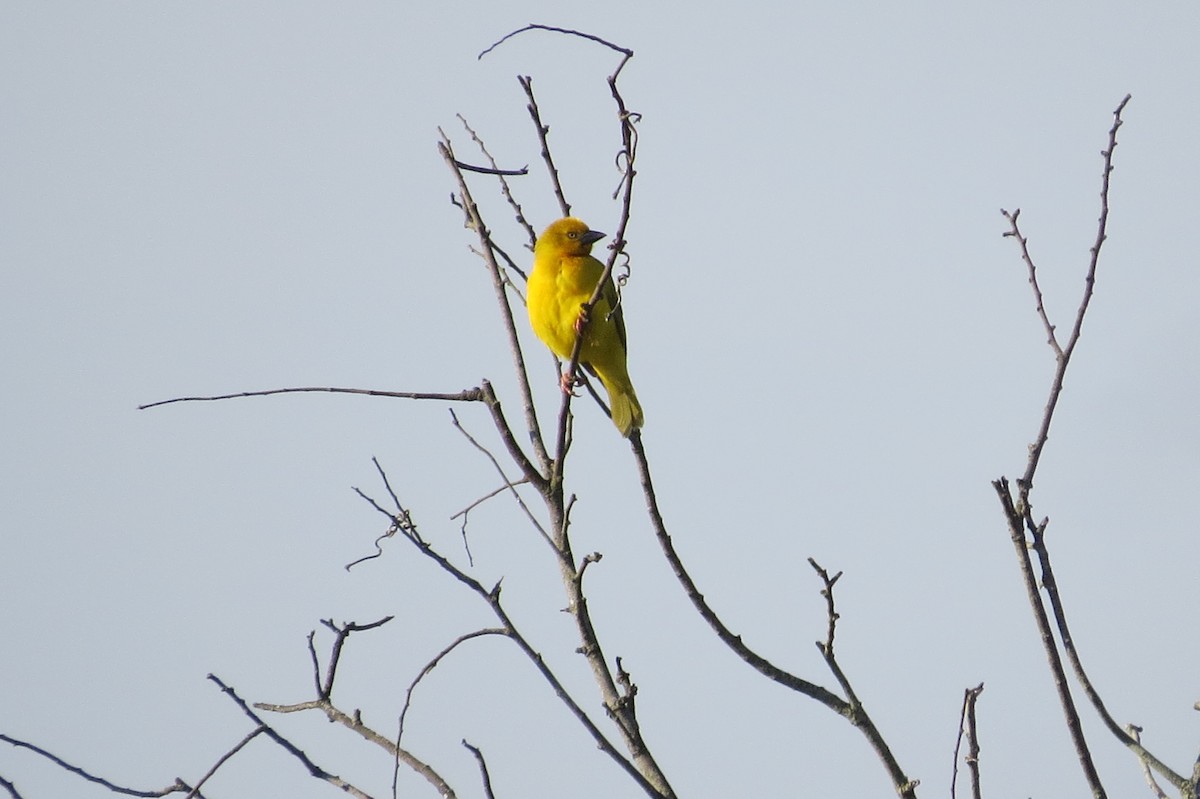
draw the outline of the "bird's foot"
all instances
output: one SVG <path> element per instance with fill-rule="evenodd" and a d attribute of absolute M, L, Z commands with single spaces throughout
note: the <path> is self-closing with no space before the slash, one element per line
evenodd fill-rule
<path fill-rule="evenodd" d="M 586 326 L 589 320 L 589 310 L 586 305 L 581 306 L 579 315 L 574 324 L 574 329 L 577 335 L 582 335 L 584 327 Z"/>
<path fill-rule="evenodd" d="M 582 380 L 573 373 L 563 372 L 560 376 L 560 386 L 563 393 L 573 396 L 578 396 L 574 390 L 575 386 L 582 385 Z"/>

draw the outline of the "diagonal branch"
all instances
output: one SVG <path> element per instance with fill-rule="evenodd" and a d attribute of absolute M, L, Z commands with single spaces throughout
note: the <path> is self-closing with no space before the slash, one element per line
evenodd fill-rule
<path fill-rule="evenodd" d="M 465 177 L 458 167 L 448 138 L 442 132 L 442 139 L 438 143 L 438 149 L 455 176 L 458 184 L 461 203 L 469 222 L 479 239 L 484 260 L 492 279 L 493 287 L 501 314 L 524 406 L 527 427 L 536 458 L 541 466 L 541 471 L 533 468 L 522 450 L 516 458 L 526 477 L 536 484 L 544 482 L 546 478 L 542 473 L 549 471 L 549 459 L 534 408 L 524 357 L 517 334 L 511 306 L 508 300 L 503 273 L 495 258 L 491 235 L 472 196 Z M 502 426 L 494 411 L 499 407 L 493 396 L 489 405 L 493 410 L 493 417 L 512 452 L 514 446 L 520 451 L 506 422 Z"/>
<path fill-rule="evenodd" d="M 521 632 L 501 602 L 501 588 L 499 584 L 488 590 L 476 579 L 459 568 L 427 542 L 409 535 L 402 529 L 403 536 L 423 555 L 433 561 L 460 583 L 467 587 L 484 601 L 499 621 L 504 634 L 514 642 L 576 719 L 592 737 L 598 747 L 619 765 L 651 797 L 674 797 L 673 793 L 665 793 L 645 776 L 640 768 L 618 750 L 569 692 L 542 656 Z M 631 746 L 634 759 L 644 760 L 649 753 Z M 614 708 L 613 704 L 606 701 L 606 706 L 611 712 Z M 378 509 L 385 513 L 376 503 L 367 498 Z M 564 561 L 560 551 L 558 560 Z"/>
<path fill-rule="evenodd" d="M 852 691 L 848 691 L 849 702 L 823 687 L 787 672 L 753 650 L 723 622 L 700 592 L 675 549 L 659 508 L 640 434 L 634 430 L 631 441 L 652 526 L 663 552 L 689 600 L 722 642 L 747 664 L 769 679 L 819 702 L 848 720 L 863 732 L 887 769 L 900 796 L 914 798 L 917 782 L 907 777 L 868 714 Z M 831 610 L 829 629 L 827 662 L 843 687 L 849 689 L 849 682 L 832 656 L 832 645 L 836 616 Z M 832 583 L 837 579 L 824 574 L 827 592 L 831 591 Z M 826 593 L 828 603 L 832 601 L 831 593 Z M 823 571 L 814 563 L 819 574 Z"/>
<path fill-rule="evenodd" d="M 177 777 L 173 784 L 158 790 L 149 791 L 133 789 L 110 782 L 64 760 L 37 745 L 0 733 L 0 742 L 5 742 L 17 748 L 24 748 L 50 761 L 64 770 L 77 775 L 90 782 L 101 786 L 114 793 L 130 796 L 152 798 L 166 796 L 173 793 L 191 792 L 192 788 Z"/>
<path fill-rule="evenodd" d="M 529 238 L 530 246 L 536 242 L 536 232 L 532 226 L 525 217 L 521 205 L 517 202 L 505 177 L 505 172 L 501 170 L 496 173 L 498 175 L 502 193 L 508 203 L 515 213 L 516 220 L 525 230 Z M 482 153 L 494 167 L 498 167 L 496 161 L 482 140 L 463 115 L 457 114 L 458 118 L 466 131 L 477 145 Z M 511 260 L 505 255 L 508 264 L 525 278 L 525 273 L 513 264 Z M 527 168 L 521 171 L 522 175 L 526 174 Z"/>
<path fill-rule="evenodd" d="M 336 775 L 326 771 L 316 764 L 300 749 L 277 732 L 252 710 L 248 704 L 237 694 L 235 690 L 213 674 L 209 674 L 208 679 L 213 682 L 259 727 L 261 731 L 301 762 L 312 776 L 326 782 L 359 799 L 370 799 L 369 795 Z"/>
<path fill-rule="evenodd" d="M 536 129 L 541 148 L 540 154 L 547 167 L 548 174 L 552 184 L 553 191 L 558 202 L 562 216 L 567 217 L 571 215 L 571 206 L 567 201 L 562 186 L 559 172 L 554 162 L 548 143 L 549 126 L 542 122 L 538 105 L 532 89 L 532 78 L 528 76 L 518 76 L 518 80 L 524 90 L 529 101 L 527 108 Z"/>

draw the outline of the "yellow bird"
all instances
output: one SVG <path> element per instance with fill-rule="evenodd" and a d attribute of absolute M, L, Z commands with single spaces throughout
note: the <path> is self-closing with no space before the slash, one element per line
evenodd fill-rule
<path fill-rule="evenodd" d="M 531 324 L 535 334 L 563 361 L 570 359 L 581 323 L 581 306 L 590 300 L 604 270 L 604 264 L 590 255 L 593 244 L 606 234 L 592 230 L 581 220 L 568 216 L 549 225 L 535 243 L 533 267 L 528 279 L 527 304 Z M 628 437 L 633 428 L 643 426 L 644 415 L 628 374 L 626 362 L 626 331 L 614 284 L 610 277 L 592 312 L 584 333 L 580 362 L 601 381 L 608 393 L 613 422 L 624 437 Z M 563 376 L 564 391 L 570 391 L 569 377 Z"/>

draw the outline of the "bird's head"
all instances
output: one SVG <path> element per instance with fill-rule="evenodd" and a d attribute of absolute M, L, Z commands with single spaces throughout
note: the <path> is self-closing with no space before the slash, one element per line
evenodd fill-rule
<path fill-rule="evenodd" d="M 588 228 L 587 224 L 578 218 L 567 217 L 558 220 L 547 227 L 537 241 L 535 251 L 546 249 L 567 256 L 585 256 L 590 254 L 592 245 L 606 234 Z"/>

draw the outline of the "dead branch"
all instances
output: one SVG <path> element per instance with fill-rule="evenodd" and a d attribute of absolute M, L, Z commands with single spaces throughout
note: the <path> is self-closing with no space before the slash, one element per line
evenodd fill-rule
<path fill-rule="evenodd" d="M 625 757 L 611 742 L 568 691 L 542 656 L 519 630 L 501 602 L 501 588 L 499 584 L 489 589 L 457 566 L 428 543 L 408 535 L 403 535 L 421 554 L 434 562 L 457 581 L 467 587 L 485 602 L 499 621 L 504 635 L 514 642 L 568 709 L 592 737 L 598 747 L 626 771 L 650 797 L 674 797 L 673 793 L 666 792 L 642 773 L 648 753 L 629 746 L 634 761 Z M 605 691 L 605 706 L 611 711 L 620 704 Z M 560 566 L 570 558 L 569 548 L 558 556 Z M 594 670 L 599 651 L 598 647 L 589 658 Z M 591 635 L 586 641 L 596 640 L 589 619 L 586 623 Z M 632 734 L 628 728 L 619 724 L 619 728 L 626 737 Z M 584 613 L 576 614 L 576 618 L 588 619 L 584 605 Z M 386 514 L 378 504 L 367 498 L 375 508 Z M 553 525 L 552 529 L 558 530 L 558 525 Z"/>
<path fill-rule="evenodd" d="M 1039 586 L 1045 589 L 1062 647 L 1086 696 L 1111 733 L 1176 787 L 1183 790 L 1187 781 L 1156 758 L 1116 723 L 1084 670 L 1067 623 L 1066 614 L 1045 541 L 1048 519 L 1035 520 L 1031 497 L 1035 477 L 1063 387 L 1065 375 L 1078 342 L 1093 293 L 1101 249 L 1107 237 L 1110 183 L 1118 131 L 1123 123 L 1121 116 L 1131 97 L 1126 95 L 1114 111 L 1106 149 L 1102 151 L 1103 165 L 1100 199 L 1101 207 L 1080 301 L 1067 342 L 1061 346 L 1045 308 L 1035 265 L 1018 222 L 1019 212 L 1002 211 L 1010 226 L 1004 235 L 1017 240 L 1027 269 L 1038 312 L 1056 360 L 1056 369 L 1037 434 L 1029 449 L 1029 455 L 1024 474 L 1017 481 L 1015 496 L 1006 478 L 1002 477 L 992 483 L 999 497 L 1017 556 L 1026 590 L 1076 752 L 1092 792 L 1097 798 L 1106 796 L 1085 738 Z M 1030 548 L 1038 555 L 1040 578 L 1034 573 Z"/>
<path fill-rule="evenodd" d="M 977 687 L 965 689 L 960 719 L 960 724 L 954 750 L 952 776 L 950 786 L 951 799 L 956 799 L 957 792 L 958 767 L 961 744 L 965 736 L 968 740 L 968 752 L 966 756 L 966 762 L 971 775 L 973 799 L 980 799 L 981 793 L 979 767 L 979 750 L 975 710 L 978 698 L 985 686 L 981 682 Z"/>
<path fill-rule="evenodd" d="M 248 704 L 237 694 L 235 690 L 213 674 L 209 674 L 208 679 L 213 682 L 261 729 L 257 730 L 266 735 L 303 764 L 311 776 L 329 783 L 358 799 L 372 799 L 367 794 L 341 778 L 326 771 L 317 765 L 300 749 L 272 728 L 252 710 Z M 444 789 L 449 792 L 449 786 L 443 784 Z M 452 792 L 442 795 L 450 796 Z"/>
<path fill-rule="evenodd" d="M 219 395 L 178 397 L 137 406 L 139 410 L 144 410 L 170 404 L 184 402 L 202 402 L 293 393 L 334 393 L 397 398 L 459 402 L 482 402 L 485 398 L 482 389 L 477 387 L 455 393 L 407 392 L 335 387 L 293 387 L 287 388 L 232 393 Z"/>
<path fill-rule="evenodd" d="M 140 790 L 122 786 L 95 775 L 80 767 L 72 764 L 37 745 L 0 733 L 0 740 L 17 748 L 26 749 L 48 760 L 57 766 L 90 782 L 101 786 L 114 793 L 130 796 L 151 798 L 167 796 L 173 793 L 181 793 L 193 791 L 192 787 L 177 777 L 173 784 L 157 790 Z M 14 786 L 9 792 L 16 795 Z"/>
<path fill-rule="evenodd" d="M 464 739 L 461 742 L 464 747 L 468 749 L 476 759 L 480 769 L 482 785 L 486 799 L 496 799 L 492 788 L 490 774 L 485 759 L 481 750 Z"/>

